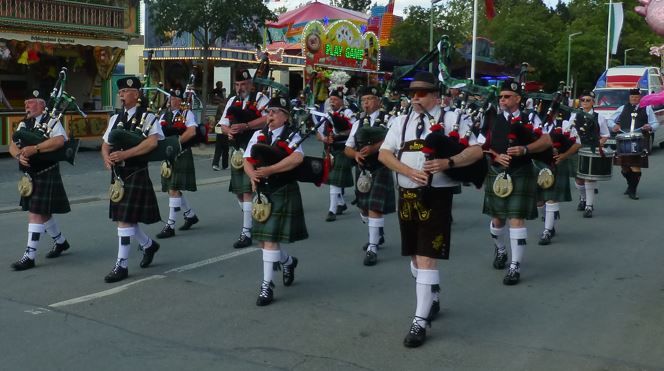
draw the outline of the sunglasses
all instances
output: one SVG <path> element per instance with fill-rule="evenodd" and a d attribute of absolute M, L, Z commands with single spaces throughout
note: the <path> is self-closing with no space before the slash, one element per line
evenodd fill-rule
<path fill-rule="evenodd" d="M 583 98 L 579 100 L 582 102 L 592 102 L 592 98 Z"/>
<path fill-rule="evenodd" d="M 502 99 L 509 99 L 516 96 L 517 95 L 511 94 L 507 95 L 500 95 L 499 98 Z"/>
<path fill-rule="evenodd" d="M 412 97 L 423 98 L 429 95 L 431 93 L 427 91 L 413 91 L 415 92 L 411 92 L 410 95 Z"/>

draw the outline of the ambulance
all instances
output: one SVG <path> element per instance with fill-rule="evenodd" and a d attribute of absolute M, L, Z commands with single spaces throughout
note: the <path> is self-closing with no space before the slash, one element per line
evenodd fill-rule
<path fill-rule="evenodd" d="M 595 105 L 594 110 L 599 114 L 607 118 L 611 118 L 617 109 L 621 106 L 628 103 L 630 89 L 639 88 L 642 96 L 655 93 L 660 93 L 663 88 L 663 82 L 659 68 L 655 67 L 641 66 L 630 66 L 611 67 L 603 73 L 598 79 L 594 90 L 595 96 Z M 664 149 L 664 127 L 660 127 L 655 133 L 653 140 L 653 147 L 657 145 Z M 660 126 L 664 126 L 664 106 L 653 107 Z M 607 144 L 616 144 L 612 138 Z"/>

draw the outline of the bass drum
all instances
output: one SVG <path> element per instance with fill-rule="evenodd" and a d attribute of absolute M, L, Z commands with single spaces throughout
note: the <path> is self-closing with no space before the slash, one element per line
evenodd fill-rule
<path fill-rule="evenodd" d="M 611 149 L 604 149 L 604 156 L 601 156 L 598 149 L 595 153 L 586 147 L 579 150 L 577 173 L 577 177 L 582 179 L 594 181 L 600 181 L 609 180 L 612 175 L 612 160 L 614 153 Z"/>

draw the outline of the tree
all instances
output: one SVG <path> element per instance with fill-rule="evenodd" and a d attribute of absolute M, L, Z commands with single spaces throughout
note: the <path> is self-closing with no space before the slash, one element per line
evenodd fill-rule
<path fill-rule="evenodd" d="M 238 41 L 248 43 L 258 43 L 262 40 L 261 29 L 267 20 L 276 20 L 275 15 L 265 6 L 261 0 L 244 0 L 239 7 L 236 0 L 146 0 L 146 4 L 149 5 L 149 15 L 157 33 L 161 35 L 167 35 L 188 33 L 192 34 L 196 41 L 203 48 L 203 74 L 202 99 L 204 106 L 207 98 L 209 69 L 208 62 L 211 47 L 219 38 L 232 38 Z"/>
<path fill-rule="evenodd" d="M 277 8 L 273 11 L 276 15 L 280 15 L 288 11 L 287 7 L 286 6 L 282 6 Z"/>
<path fill-rule="evenodd" d="M 367 12 L 373 0 L 332 0 L 331 5 L 347 9 L 349 9 L 365 13 Z"/>

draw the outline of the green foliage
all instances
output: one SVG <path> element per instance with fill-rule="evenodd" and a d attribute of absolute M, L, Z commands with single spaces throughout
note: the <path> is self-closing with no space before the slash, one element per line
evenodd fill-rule
<path fill-rule="evenodd" d="M 347 9 L 363 12 L 367 12 L 372 2 L 371 0 L 332 0 L 331 5 Z"/>

